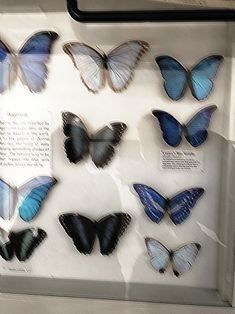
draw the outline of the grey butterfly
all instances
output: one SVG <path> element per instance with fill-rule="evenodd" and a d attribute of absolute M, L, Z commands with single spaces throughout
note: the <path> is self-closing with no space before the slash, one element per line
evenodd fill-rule
<path fill-rule="evenodd" d="M 149 48 L 149 44 L 143 41 L 133 40 L 124 43 L 114 49 L 108 54 L 100 53 L 91 47 L 83 43 L 73 42 L 68 43 L 63 46 L 63 50 L 69 55 L 73 62 L 75 67 L 80 71 L 81 80 L 90 92 L 96 93 L 105 86 L 105 82 L 107 81 L 111 89 L 116 92 L 120 92 L 127 88 L 133 77 L 133 72 L 140 60 L 142 56 Z"/>
<path fill-rule="evenodd" d="M 74 114 L 70 112 L 63 112 L 62 114 L 64 135 L 68 137 L 65 141 L 64 145 L 67 156 L 70 162 L 74 163 L 78 163 L 90 153 L 92 160 L 97 167 L 103 167 L 108 164 L 111 160 L 115 152 L 115 148 L 120 142 L 123 134 L 127 128 L 125 124 L 121 122 L 115 122 L 110 124 L 110 126 L 106 126 L 101 129 L 93 135 L 89 135 L 85 125 L 79 117 Z"/>
<path fill-rule="evenodd" d="M 151 260 L 150 260 L 152 267 L 160 273 L 164 273 L 170 262 L 172 265 L 173 271 L 175 276 L 178 277 L 180 276 L 189 270 L 194 262 L 201 248 L 201 245 L 197 243 L 191 243 L 184 245 L 179 248 L 175 250 L 170 250 L 166 248 L 163 244 L 156 240 L 152 238 L 145 238 L 145 242 L 149 256 L 150 256 Z"/>

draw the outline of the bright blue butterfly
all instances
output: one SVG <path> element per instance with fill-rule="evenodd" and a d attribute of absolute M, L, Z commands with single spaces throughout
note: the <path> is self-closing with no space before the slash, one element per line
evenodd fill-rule
<path fill-rule="evenodd" d="M 185 92 L 187 85 L 188 84 L 193 96 L 199 101 L 203 100 L 208 97 L 211 92 L 213 88 L 213 81 L 215 77 L 219 67 L 223 60 L 223 56 L 219 55 L 212 55 L 203 59 L 190 70 L 185 68 L 175 59 L 169 56 L 160 56 L 154 59 L 159 66 L 164 82 L 164 87 L 167 94 L 172 100 L 178 100 L 182 98 Z"/>
<path fill-rule="evenodd" d="M 193 147 L 197 147 L 204 143 L 209 135 L 207 130 L 209 126 L 212 114 L 218 108 L 214 105 L 211 105 L 202 109 L 195 115 L 193 117 L 186 125 L 183 125 L 179 122 L 170 114 L 164 111 L 158 110 L 153 110 L 152 113 L 158 120 L 160 125 L 161 131 L 162 129 L 163 138 L 167 144 L 174 147 L 178 146 L 181 142 L 184 133 L 186 139 Z"/>
<path fill-rule="evenodd" d="M 40 92 L 45 86 L 45 81 L 47 77 L 47 69 L 46 65 L 49 59 L 53 44 L 58 37 L 58 33 L 47 31 L 42 31 L 37 33 L 30 37 L 19 51 L 18 53 L 13 53 L 0 39 L 0 93 L 4 92 L 10 84 L 12 72 L 18 70 L 14 68 L 17 66 L 20 70 L 20 77 L 24 85 L 26 85 L 31 92 Z"/>
<path fill-rule="evenodd" d="M 170 218 L 175 225 L 180 224 L 186 220 L 190 214 L 191 210 L 195 205 L 198 200 L 204 193 L 204 189 L 200 187 L 191 188 L 184 191 L 178 194 L 171 199 L 165 198 L 159 193 L 152 188 L 146 185 L 142 184 L 133 184 L 134 188 L 138 194 L 142 203 L 145 207 L 144 208 L 145 212 L 150 219 L 154 222 L 159 223 L 164 217 L 166 212 L 168 212 Z"/>
<path fill-rule="evenodd" d="M 14 214 L 16 210 L 18 211 L 20 216 L 23 220 L 28 222 L 34 218 L 38 213 L 41 207 L 42 203 L 48 194 L 51 188 L 57 183 L 57 179 L 47 176 L 40 176 L 34 178 L 27 182 L 23 185 L 19 187 L 13 187 L 8 184 L 0 179 L 0 202 L 1 200 L 0 209 L 0 217 L 4 220 L 10 221 Z M 6 230 L 9 229 L 7 225 L 5 229 L 3 224 L 2 228 Z"/>

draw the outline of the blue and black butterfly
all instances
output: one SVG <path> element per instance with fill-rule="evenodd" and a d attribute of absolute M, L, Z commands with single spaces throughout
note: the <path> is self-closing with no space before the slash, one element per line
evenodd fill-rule
<path fill-rule="evenodd" d="M 191 210 L 199 199 L 204 193 L 204 189 L 200 187 L 196 187 L 188 189 L 182 192 L 171 198 L 166 198 L 152 188 L 146 185 L 142 184 L 132 184 L 136 192 L 137 192 L 144 207 L 145 212 L 147 215 L 153 222 L 158 223 L 162 220 L 166 213 L 168 213 L 170 218 L 173 223 L 177 225 L 182 223 L 190 216 Z"/>
<path fill-rule="evenodd" d="M 175 119 L 172 115 L 164 111 L 158 110 L 153 110 L 152 114 L 158 119 L 160 127 L 162 131 L 163 138 L 167 144 L 171 146 L 176 147 L 181 143 L 182 137 L 184 135 L 186 139 L 193 147 L 197 147 L 204 143 L 209 135 L 207 130 L 209 126 L 212 115 L 217 108 L 215 105 L 211 105 L 202 109 L 197 113 L 193 117 L 187 124 L 182 124 Z"/>
<path fill-rule="evenodd" d="M 38 213 L 44 200 L 53 186 L 57 183 L 57 179 L 47 176 L 39 176 L 30 180 L 24 184 L 19 187 L 13 187 L 1 179 L 0 180 L 0 227 L 4 230 L 8 232 L 11 226 L 11 220 L 19 214 L 22 219 L 27 222 L 31 221 Z"/>
<path fill-rule="evenodd" d="M 167 94 L 172 100 L 178 100 L 182 98 L 188 85 L 191 91 L 193 96 L 199 101 L 203 100 L 208 97 L 211 92 L 213 88 L 213 81 L 215 77 L 219 67 L 223 60 L 223 56 L 219 55 L 212 55 L 207 57 L 203 59 L 190 70 L 187 69 L 180 64 L 177 60 L 172 57 L 165 55 L 167 56 L 158 56 L 155 60 L 159 67 L 164 81 L 164 87 Z"/>
<path fill-rule="evenodd" d="M 70 213 L 66 214 L 59 215 L 59 220 L 64 229 L 68 235 L 72 239 L 75 246 L 80 253 L 85 254 L 90 254 L 93 248 L 96 236 L 98 237 L 100 246 L 100 251 L 102 255 L 108 255 L 112 253 L 116 247 L 119 239 L 125 231 L 129 224 L 131 220 L 130 214 L 122 213 L 116 213 L 110 214 L 97 221 L 88 218 L 82 215 L 75 213 Z"/>
<path fill-rule="evenodd" d="M 115 148 L 121 141 L 123 135 L 127 127 L 124 123 L 118 122 L 110 123 L 110 126 L 106 126 L 101 129 L 93 135 L 89 135 L 89 134 L 85 125 L 79 117 L 74 114 L 70 112 L 63 112 L 62 114 L 64 135 L 68 137 L 65 141 L 64 145 L 67 156 L 70 162 L 75 163 L 79 162 L 90 154 L 93 162 L 96 166 L 102 168 L 110 162 L 115 152 Z"/>
<path fill-rule="evenodd" d="M 27 260 L 33 253 L 36 247 L 38 247 L 43 240 L 47 237 L 47 233 L 43 230 L 39 228 L 29 228 L 16 232 L 11 232 L 8 237 L 3 238 L 2 236 L 0 239 L 0 256 L 7 261 L 11 260 L 16 256 L 18 260 L 22 262 Z"/>
<path fill-rule="evenodd" d="M 1 39 L 0 42 L 0 93 L 2 93 L 7 89 L 10 84 L 13 72 L 18 72 L 20 71 L 19 75 L 21 79 L 23 84 L 28 87 L 31 92 L 40 92 L 45 86 L 45 81 L 47 77 L 47 67 L 46 65 L 49 60 L 53 44 L 58 37 L 57 33 L 49 31 L 42 31 L 36 33 L 30 37 L 19 51 L 18 53 L 14 53 Z"/>
<path fill-rule="evenodd" d="M 174 276 L 179 277 L 188 271 L 189 271 L 197 257 L 202 246 L 198 243 L 190 243 L 182 246 L 175 250 L 170 250 L 160 242 L 152 238 L 145 238 L 145 242 L 147 249 L 147 251 L 151 259 L 151 264 L 155 270 L 162 274 L 165 272 L 170 262 L 173 269 Z"/>
<path fill-rule="evenodd" d="M 75 66 L 80 72 L 81 80 L 90 92 L 96 93 L 105 86 L 106 82 L 107 81 L 111 89 L 116 92 L 120 92 L 127 88 L 133 77 L 135 68 L 139 62 L 143 54 L 150 48 L 147 42 L 137 40 L 133 40 L 124 43 L 114 49 L 106 55 L 105 53 L 100 53 L 91 47 L 85 44 L 77 42 L 72 42 L 68 43 L 63 46 L 64 51 L 70 56 Z"/>

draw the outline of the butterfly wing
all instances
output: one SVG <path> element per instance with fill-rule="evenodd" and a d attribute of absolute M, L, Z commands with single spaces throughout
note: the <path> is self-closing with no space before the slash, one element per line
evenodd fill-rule
<path fill-rule="evenodd" d="M 189 83 L 191 90 L 192 93 L 195 98 L 200 101 L 203 100 L 208 97 L 208 96 L 211 92 L 213 88 L 213 81 L 217 73 L 219 67 L 223 60 L 223 57 L 220 55 L 212 55 L 200 61 L 197 65 L 193 67 L 190 74 Z"/>
<path fill-rule="evenodd" d="M 100 251 L 102 255 L 108 255 L 112 253 L 116 247 L 118 243 L 119 238 L 122 236 L 125 231 L 131 220 L 131 216 L 125 213 L 115 213 L 110 215 L 106 216 L 97 222 L 97 234 L 99 239 L 100 247 Z"/>
<path fill-rule="evenodd" d="M 59 216 L 59 220 L 64 229 L 70 238 L 72 239 L 75 246 L 80 253 L 86 254 L 90 254 L 93 248 L 94 242 L 95 242 L 96 230 L 95 226 L 96 226 L 95 222 L 84 216 L 77 214 L 70 213 L 68 214 L 63 214 Z"/>
<path fill-rule="evenodd" d="M 8 47 L 0 40 L 0 93 L 3 93 L 8 87 L 10 83 L 10 77 L 12 66 L 11 58 L 12 59 L 11 53 Z"/>
<path fill-rule="evenodd" d="M 182 139 L 183 127 L 173 116 L 168 113 L 164 111 L 158 110 L 153 110 L 152 113 L 158 120 L 162 133 L 163 138 L 166 143 L 171 146 L 176 147 L 179 145 Z"/>
<path fill-rule="evenodd" d="M 14 257 L 14 249 L 13 245 L 9 239 L 4 239 L 1 235 L 0 240 L 0 255 L 4 260 L 9 261 Z"/>
<path fill-rule="evenodd" d="M 46 232 L 44 230 L 37 228 L 30 228 L 17 232 L 12 232 L 9 236 L 9 238 L 14 248 L 15 254 L 19 261 L 26 261 L 33 253 L 36 247 L 38 247 L 40 244 L 47 236 Z"/>
<path fill-rule="evenodd" d="M 145 242 L 147 249 L 147 251 L 150 257 L 150 260 L 151 264 L 155 270 L 161 273 L 164 273 L 170 261 L 170 253 L 168 249 L 162 244 L 158 241 L 152 238 L 145 238 Z"/>
<path fill-rule="evenodd" d="M 4 181 L 1 178 L 0 181 L 0 217 L 5 220 L 10 220 L 12 217 L 14 213 L 15 208 L 15 204 L 16 192 L 14 188 L 9 185 Z"/>
<path fill-rule="evenodd" d="M 134 189 L 135 189 L 139 196 L 142 203 L 145 207 L 144 208 L 145 212 L 150 219 L 154 222 L 158 223 L 161 221 L 164 216 L 167 209 L 167 200 L 160 194 L 156 191 L 150 187 L 143 184 L 133 184 Z"/>
<path fill-rule="evenodd" d="M 172 265 L 173 271 L 176 277 L 180 276 L 189 270 L 194 262 L 201 248 L 201 245 L 197 243 L 191 243 L 186 245 L 185 245 L 174 251 L 172 257 Z"/>
<path fill-rule="evenodd" d="M 79 70 L 82 81 L 89 91 L 96 93 L 104 86 L 105 82 L 105 70 L 104 72 L 105 67 L 104 60 L 103 56 L 94 49 L 85 44 L 76 42 L 72 42 L 64 45 L 63 48 L 64 52 L 69 55 L 73 62 L 75 67 Z"/>
<path fill-rule="evenodd" d="M 174 224 L 180 224 L 186 220 L 190 214 L 192 208 L 194 207 L 196 203 L 203 194 L 205 189 L 201 188 L 192 188 L 187 190 L 186 190 L 177 195 L 170 200 L 169 213 L 170 217 Z"/>
<path fill-rule="evenodd" d="M 113 148 L 119 144 L 124 133 L 127 128 L 127 127 L 124 123 L 118 122 L 114 122 L 116 123 L 111 123 L 110 126 L 106 126 L 96 133 L 92 138 L 92 142 L 90 147 L 90 151 L 91 157 L 94 163 L 98 168 L 100 167 L 102 168 L 110 162 L 115 152 L 115 148 Z"/>
<path fill-rule="evenodd" d="M 52 48 L 55 41 L 58 37 L 58 33 L 47 31 L 43 31 L 37 33 L 30 37 L 20 50 L 19 53 L 19 68 L 20 66 L 23 82 L 28 88 L 32 92 L 40 92 L 45 86 L 45 81 L 47 77 L 47 67 L 46 65 L 49 60 Z"/>
<path fill-rule="evenodd" d="M 65 141 L 64 146 L 67 157 L 71 163 L 77 163 L 80 161 L 88 154 L 89 150 L 89 141 L 90 141 L 87 129 L 81 119 L 74 114 L 70 112 L 63 112 L 62 114 L 63 126 L 64 135 L 68 137 Z"/>
<path fill-rule="evenodd" d="M 206 107 L 199 111 L 187 124 L 185 128 L 186 136 L 185 136 L 187 140 L 193 147 L 197 147 L 204 143 L 208 136 L 208 132 L 207 130 L 209 126 L 211 118 L 212 115 L 217 108 L 214 104 L 210 106 Z"/>
<path fill-rule="evenodd" d="M 47 196 L 53 186 L 57 183 L 57 179 L 47 176 L 40 176 L 34 178 L 26 183 L 18 189 L 18 207 L 20 217 L 25 221 L 28 222 L 30 221 L 38 214 L 43 202 Z"/>
<path fill-rule="evenodd" d="M 140 60 L 143 55 L 149 48 L 149 44 L 143 41 L 133 40 L 132 41 L 128 41 L 114 49 L 109 53 L 107 57 L 106 64 L 108 71 L 107 76 L 108 74 L 108 81 L 111 88 L 116 92 L 120 92 L 128 87 L 133 77 L 133 73 L 135 68 L 138 64 Z"/>
<path fill-rule="evenodd" d="M 173 100 L 178 100 L 182 98 L 184 94 L 187 84 L 187 78 L 188 74 L 186 69 L 175 59 L 169 56 L 160 56 L 156 58 L 155 59 L 155 60 L 160 69 L 162 77 L 163 77 L 164 81 L 164 88 L 168 96 Z"/>

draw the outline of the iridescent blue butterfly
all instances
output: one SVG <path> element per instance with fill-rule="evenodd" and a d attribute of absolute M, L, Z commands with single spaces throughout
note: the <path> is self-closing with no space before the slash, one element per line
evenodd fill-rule
<path fill-rule="evenodd" d="M 58 37 L 58 33 L 47 31 L 42 31 L 37 33 L 30 37 L 19 51 L 18 53 L 13 53 L 11 49 L 6 46 L 1 40 L 0 43 L 0 93 L 2 93 L 7 89 L 10 84 L 11 78 L 12 73 L 17 71 L 19 68 L 20 72 L 20 77 L 24 85 L 26 85 L 31 92 L 40 92 L 45 86 L 45 81 L 47 77 L 47 69 L 46 65 L 49 59 L 51 51 L 53 44 Z"/>
<path fill-rule="evenodd" d="M 8 184 L 0 179 L 0 216 L 1 220 L 0 223 L 0 227 L 9 232 L 7 221 L 9 223 L 15 212 L 17 211 L 22 219 L 27 222 L 33 219 L 38 213 L 41 207 L 42 203 L 48 194 L 51 188 L 56 184 L 57 180 L 54 178 L 47 176 L 40 176 L 32 179 L 19 187 L 13 187 Z M 3 224 L 5 220 L 6 224 Z"/>
<path fill-rule="evenodd" d="M 114 49 L 108 54 L 100 53 L 91 47 L 85 44 L 77 42 L 66 43 L 63 48 L 66 54 L 68 54 L 72 60 L 75 66 L 80 72 L 82 81 L 89 91 L 96 93 L 105 86 L 106 81 L 107 81 L 111 89 L 116 92 L 120 92 L 127 88 L 133 77 L 133 73 L 143 54 L 150 48 L 147 42 L 137 40 L 133 40 L 124 43 Z"/>
<path fill-rule="evenodd" d="M 201 245 L 198 243 L 190 243 L 182 246 L 175 250 L 170 250 L 160 242 L 152 238 L 145 238 L 145 242 L 149 256 L 150 256 L 151 260 L 150 259 L 151 264 L 155 270 L 162 274 L 165 273 L 166 268 L 168 267 L 169 263 L 171 263 L 173 270 L 174 276 L 178 277 L 185 273 L 185 272 L 189 271 L 192 265 L 196 259 L 201 248 Z"/>
<path fill-rule="evenodd" d="M 219 55 L 212 55 L 203 59 L 190 70 L 185 68 L 175 59 L 169 56 L 158 56 L 155 60 L 159 67 L 164 81 L 164 87 L 167 94 L 172 100 L 178 100 L 182 98 L 188 85 L 191 91 L 193 96 L 199 101 L 203 100 L 208 97 L 211 92 L 213 88 L 213 81 L 220 65 L 223 60 L 223 56 Z"/>
<path fill-rule="evenodd" d="M 162 131 L 163 138 L 167 144 L 174 147 L 178 146 L 181 142 L 184 133 L 186 139 L 193 147 L 197 147 L 204 143 L 209 135 L 207 130 L 209 126 L 212 114 L 218 108 L 214 105 L 211 105 L 202 109 L 195 115 L 193 117 L 186 125 L 182 124 L 175 119 L 172 115 L 164 111 L 158 110 L 153 110 L 152 113 L 158 120 Z"/>
<path fill-rule="evenodd" d="M 154 189 L 146 185 L 142 184 L 134 184 L 133 186 L 136 191 L 137 192 L 144 207 L 145 212 L 147 215 L 153 222 L 158 223 L 162 220 L 166 212 L 168 212 L 170 218 L 175 225 L 180 224 L 186 220 L 190 216 L 191 210 L 199 199 L 204 193 L 204 189 L 200 187 L 191 188 L 184 191 L 169 199 L 164 197 Z"/>

